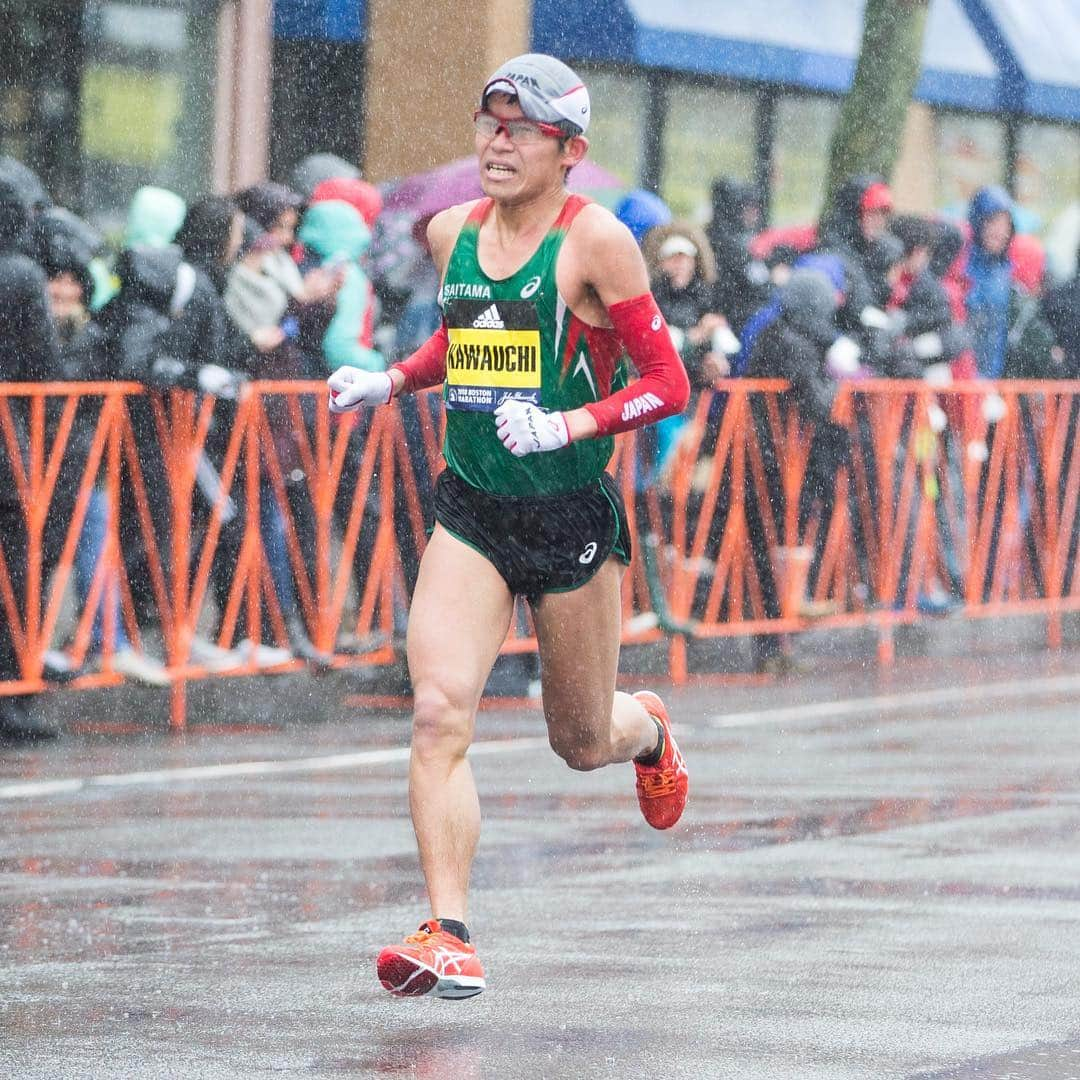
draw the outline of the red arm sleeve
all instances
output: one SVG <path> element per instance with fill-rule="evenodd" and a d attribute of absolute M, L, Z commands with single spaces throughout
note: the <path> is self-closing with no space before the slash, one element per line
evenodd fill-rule
<path fill-rule="evenodd" d="M 599 437 L 633 429 L 683 411 L 689 400 L 689 382 L 683 363 L 674 346 L 666 323 L 650 292 L 615 304 L 607 310 L 613 326 L 641 377 L 628 387 L 585 407 L 597 423 Z"/>
<path fill-rule="evenodd" d="M 436 332 L 409 357 L 391 366 L 402 372 L 405 378 L 405 384 L 402 392 L 412 393 L 442 383 L 445 377 L 446 359 L 449 343 L 447 328 L 444 320 Z"/>

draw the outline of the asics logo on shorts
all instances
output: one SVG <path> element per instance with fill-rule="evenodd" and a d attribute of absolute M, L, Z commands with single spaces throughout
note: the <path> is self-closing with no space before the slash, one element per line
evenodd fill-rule
<path fill-rule="evenodd" d="M 586 547 L 584 552 L 579 557 L 579 563 L 587 565 L 592 562 L 598 549 L 597 542 L 589 542 Z"/>
<path fill-rule="evenodd" d="M 472 327 L 482 329 L 497 329 L 501 330 L 505 329 L 505 324 L 500 316 L 496 305 L 492 304 L 489 308 L 485 309 L 473 322 Z"/>

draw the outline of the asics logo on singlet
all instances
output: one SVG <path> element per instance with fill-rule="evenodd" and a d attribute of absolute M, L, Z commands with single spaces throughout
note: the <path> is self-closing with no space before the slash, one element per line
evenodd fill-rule
<path fill-rule="evenodd" d="M 579 563 L 586 565 L 592 562 L 598 549 L 597 542 L 589 542 L 584 551 L 579 557 Z"/>
<path fill-rule="evenodd" d="M 483 329 L 505 329 L 505 325 L 498 311 L 497 306 L 493 304 L 482 312 L 473 322 L 473 327 Z"/>
<path fill-rule="evenodd" d="M 541 284 L 541 277 L 537 274 L 527 282 L 522 288 L 519 295 L 523 299 L 527 299 L 533 296 L 537 291 Z"/>
<path fill-rule="evenodd" d="M 627 421 L 662 407 L 664 403 L 660 397 L 650 392 L 647 392 L 626 402 L 621 413 L 621 421 Z"/>

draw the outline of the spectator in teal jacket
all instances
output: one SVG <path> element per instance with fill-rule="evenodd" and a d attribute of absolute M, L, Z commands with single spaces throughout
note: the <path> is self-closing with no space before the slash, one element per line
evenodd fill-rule
<path fill-rule="evenodd" d="M 385 370 L 386 363 L 383 355 L 367 344 L 373 313 L 373 291 L 370 282 L 359 261 L 370 245 L 371 233 L 360 214 L 352 205 L 337 199 L 312 204 L 305 212 L 297 236 L 305 247 L 319 258 L 323 267 L 329 269 L 344 268 L 344 280 L 337 294 L 336 310 L 322 341 L 323 355 L 329 371 L 346 364 L 374 371 Z"/>

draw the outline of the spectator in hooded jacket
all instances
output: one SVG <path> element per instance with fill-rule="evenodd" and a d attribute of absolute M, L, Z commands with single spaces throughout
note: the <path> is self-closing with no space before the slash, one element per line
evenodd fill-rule
<path fill-rule="evenodd" d="M 835 374 L 838 354 L 837 342 L 846 343 L 835 322 L 840 298 L 833 281 L 817 269 L 795 269 L 780 296 L 780 316 L 759 334 L 754 344 L 747 373 L 750 378 L 777 378 L 787 380 L 791 388 L 782 397 L 790 400 L 802 421 L 814 428 L 800 499 L 798 519 L 799 539 L 784 538 L 800 542 L 814 513 L 820 514 L 820 525 L 815 534 L 815 549 L 807 585 L 811 597 L 814 592 L 824 544 L 834 507 L 838 472 L 851 463 L 849 430 L 833 421 L 831 413 L 840 386 Z M 771 499 L 780 499 L 778 480 L 782 451 L 775 447 L 761 402 L 754 402 L 755 423 L 764 461 L 774 478 L 769 490 Z M 751 537 L 760 579 L 764 580 L 769 553 L 764 531 Z M 851 515 L 864 581 L 868 576 L 865 541 L 860 532 L 858 512 Z M 809 601 L 803 606 L 803 614 L 809 616 L 825 613 Z M 849 495 L 855 499 L 854 476 L 848 467 Z M 780 504 L 774 502 L 774 515 Z M 782 521 L 782 513 L 773 519 Z"/>
<path fill-rule="evenodd" d="M 1080 379 L 1080 252 L 1077 261 L 1078 270 L 1071 279 L 1049 290 L 1041 300 L 1042 315 L 1051 328 L 1057 344 L 1062 351 L 1062 378 Z"/>
<path fill-rule="evenodd" d="M 658 195 L 643 189 L 634 189 L 626 194 L 615 207 L 616 218 L 629 229 L 639 246 L 643 244 L 646 234 L 655 227 L 669 224 L 672 220 L 671 210 Z"/>
<path fill-rule="evenodd" d="M 54 245 L 43 250 L 43 264 L 47 274 L 50 305 L 60 335 L 62 375 L 68 381 L 101 381 L 110 378 L 104 333 L 89 311 L 95 283 L 89 265 L 94 253 L 89 248 L 79 252 L 70 245 Z M 170 685 L 170 678 L 161 661 L 133 647 L 122 617 L 117 583 L 111 575 L 104 581 L 100 601 L 92 622 L 86 669 L 100 668 L 107 644 L 112 651 L 110 669 L 135 681 L 158 687 Z M 106 487 L 100 482 L 91 489 L 75 553 L 75 590 L 81 608 L 87 605 L 106 545 L 109 516 L 112 512 Z M 98 410 L 96 401 L 92 398 L 80 402 L 65 451 L 65 466 L 58 477 L 57 498 L 63 501 L 65 520 L 69 520 L 94 438 Z M 107 642 L 106 622 L 111 622 L 113 639 Z M 112 608 L 107 621 L 105 609 Z"/>
<path fill-rule="evenodd" d="M 1049 291 L 1042 299 L 1042 316 L 1051 329 L 1061 353 L 1062 378 L 1080 379 L 1080 256 L 1077 271 L 1071 279 Z M 1065 557 L 1065 575 L 1062 594 L 1071 593 L 1077 563 L 1080 558 L 1080 515 L 1074 515 L 1068 550 Z M 1073 460 L 1074 449 L 1080 423 L 1080 394 L 1070 402 L 1068 426 L 1061 460 L 1067 463 Z M 1064 468 L 1059 483 L 1059 505 L 1064 505 L 1070 480 L 1070 469 Z"/>
<path fill-rule="evenodd" d="M 163 189 L 142 189 L 133 202 L 129 215 L 127 237 L 145 242 L 124 248 L 114 267 L 120 290 L 96 316 L 105 336 L 105 346 L 111 377 L 142 383 L 153 391 L 202 388 L 207 375 L 215 379 L 213 388 L 220 393 L 220 376 L 225 370 L 225 331 L 221 304 L 210 280 L 184 259 L 181 249 L 171 243 L 184 219 L 174 213 L 183 203 Z M 172 503 L 167 497 L 148 500 L 154 527 L 154 537 L 143 536 L 138 515 L 125 505 L 120 516 L 121 543 L 140 620 L 157 622 L 159 615 L 150 566 L 154 557 L 151 539 L 167 572 L 171 571 Z M 151 396 L 146 395 L 130 399 L 128 407 L 143 477 L 148 491 L 168 492 L 167 473 Z"/>
<path fill-rule="evenodd" d="M 735 334 L 739 335 L 749 316 L 767 302 L 770 280 L 769 269 L 765 263 L 750 254 L 750 242 L 761 225 L 761 206 L 753 185 L 733 178 L 718 178 L 712 184 L 712 215 L 707 232 L 717 268 L 715 309 L 724 315 Z"/>
<path fill-rule="evenodd" d="M 893 208 L 892 193 L 882 177 L 873 174 L 853 177 L 840 187 L 820 227 L 818 250 L 840 256 L 845 262 L 845 294 L 835 320 L 841 331 L 859 344 L 864 367 L 878 371 L 886 369 L 891 345 L 890 335 L 882 312 L 891 292 L 890 273 L 902 257 L 902 248 L 888 230 Z"/>
<path fill-rule="evenodd" d="M 48 381 L 57 374 L 59 349 L 47 299 L 46 280 L 41 268 L 25 254 L 30 242 L 31 211 L 17 185 L 0 177 L 0 355 L 3 359 L 2 378 L 12 382 Z M 26 524 L 16 482 L 19 471 L 9 459 L 6 442 L 0 442 L 0 541 L 15 597 L 24 597 L 28 569 Z M 30 715 L 28 699 L 22 696 L 0 697 L 0 738 L 53 734 Z M 0 682 L 21 677 L 15 642 L 8 619 L 0 617 Z M 23 455 L 29 452 L 29 417 L 25 401 L 8 399 L 17 445 Z"/>
<path fill-rule="evenodd" d="M 1004 375 L 1008 338 L 1009 308 L 1012 289 L 1012 267 L 1008 250 L 1014 234 L 1013 204 L 1010 196 L 1001 187 L 989 186 L 977 191 L 969 206 L 968 219 L 971 230 L 970 244 L 963 266 L 966 320 L 975 355 L 977 374 L 983 378 L 996 379 Z"/>
<path fill-rule="evenodd" d="M 337 292 L 334 314 L 322 340 L 322 355 L 328 372 L 346 364 L 373 371 L 385 369 L 385 360 L 379 352 L 362 342 L 366 336 L 370 340 L 370 329 L 373 324 L 373 293 L 370 282 L 360 263 L 371 243 L 371 232 L 358 210 L 348 202 L 337 200 L 312 202 L 305 212 L 298 236 L 303 245 L 321 260 L 321 265 L 341 275 L 341 284 Z"/>
<path fill-rule="evenodd" d="M 895 217 L 891 229 L 902 245 L 903 257 L 887 306 L 897 332 L 893 351 L 899 358 L 893 365 L 893 377 L 919 377 L 935 365 L 950 364 L 967 346 L 967 335 L 954 321 L 949 297 L 940 275 L 961 248 L 962 236 L 956 227 L 912 215 Z M 942 368 L 938 381 L 946 381 L 948 377 Z"/>
<path fill-rule="evenodd" d="M 324 181 L 315 188 L 309 202 L 310 206 L 327 201 L 341 201 L 353 207 L 360 215 L 372 238 L 374 236 L 377 222 L 383 207 L 383 199 L 377 187 L 359 178 L 341 177 Z M 358 261 L 365 277 L 367 295 L 364 304 L 364 317 L 359 330 L 358 340 L 363 349 L 375 348 L 375 328 L 378 317 L 379 302 L 371 275 L 366 249 Z"/>
<path fill-rule="evenodd" d="M 1038 299 L 1017 283 L 1010 248 L 1015 234 L 1014 207 L 1010 197 L 1001 187 L 989 186 L 976 191 L 969 206 L 968 218 L 971 231 L 968 251 L 961 256 L 967 330 L 972 342 L 978 376 L 988 379 L 1051 377 L 1058 370 L 1052 332 L 1039 315 Z M 991 473 L 997 421 L 1005 414 L 1007 405 L 997 393 L 988 394 L 981 404 L 984 418 L 989 422 L 986 440 L 981 446 L 983 462 L 978 498 L 981 513 L 992 518 L 986 567 L 990 568 L 981 584 L 983 598 L 988 600 L 993 592 L 1006 496 L 1005 485 L 993 485 Z M 1030 517 L 1030 507 L 1024 495 L 1020 507 L 1028 565 L 1037 590 L 1042 593 L 1043 579 L 1037 539 Z M 1020 419 L 1032 458 L 1036 437 L 1029 403 L 1020 399 Z M 987 502 L 996 490 L 996 500 L 992 506 Z"/>

